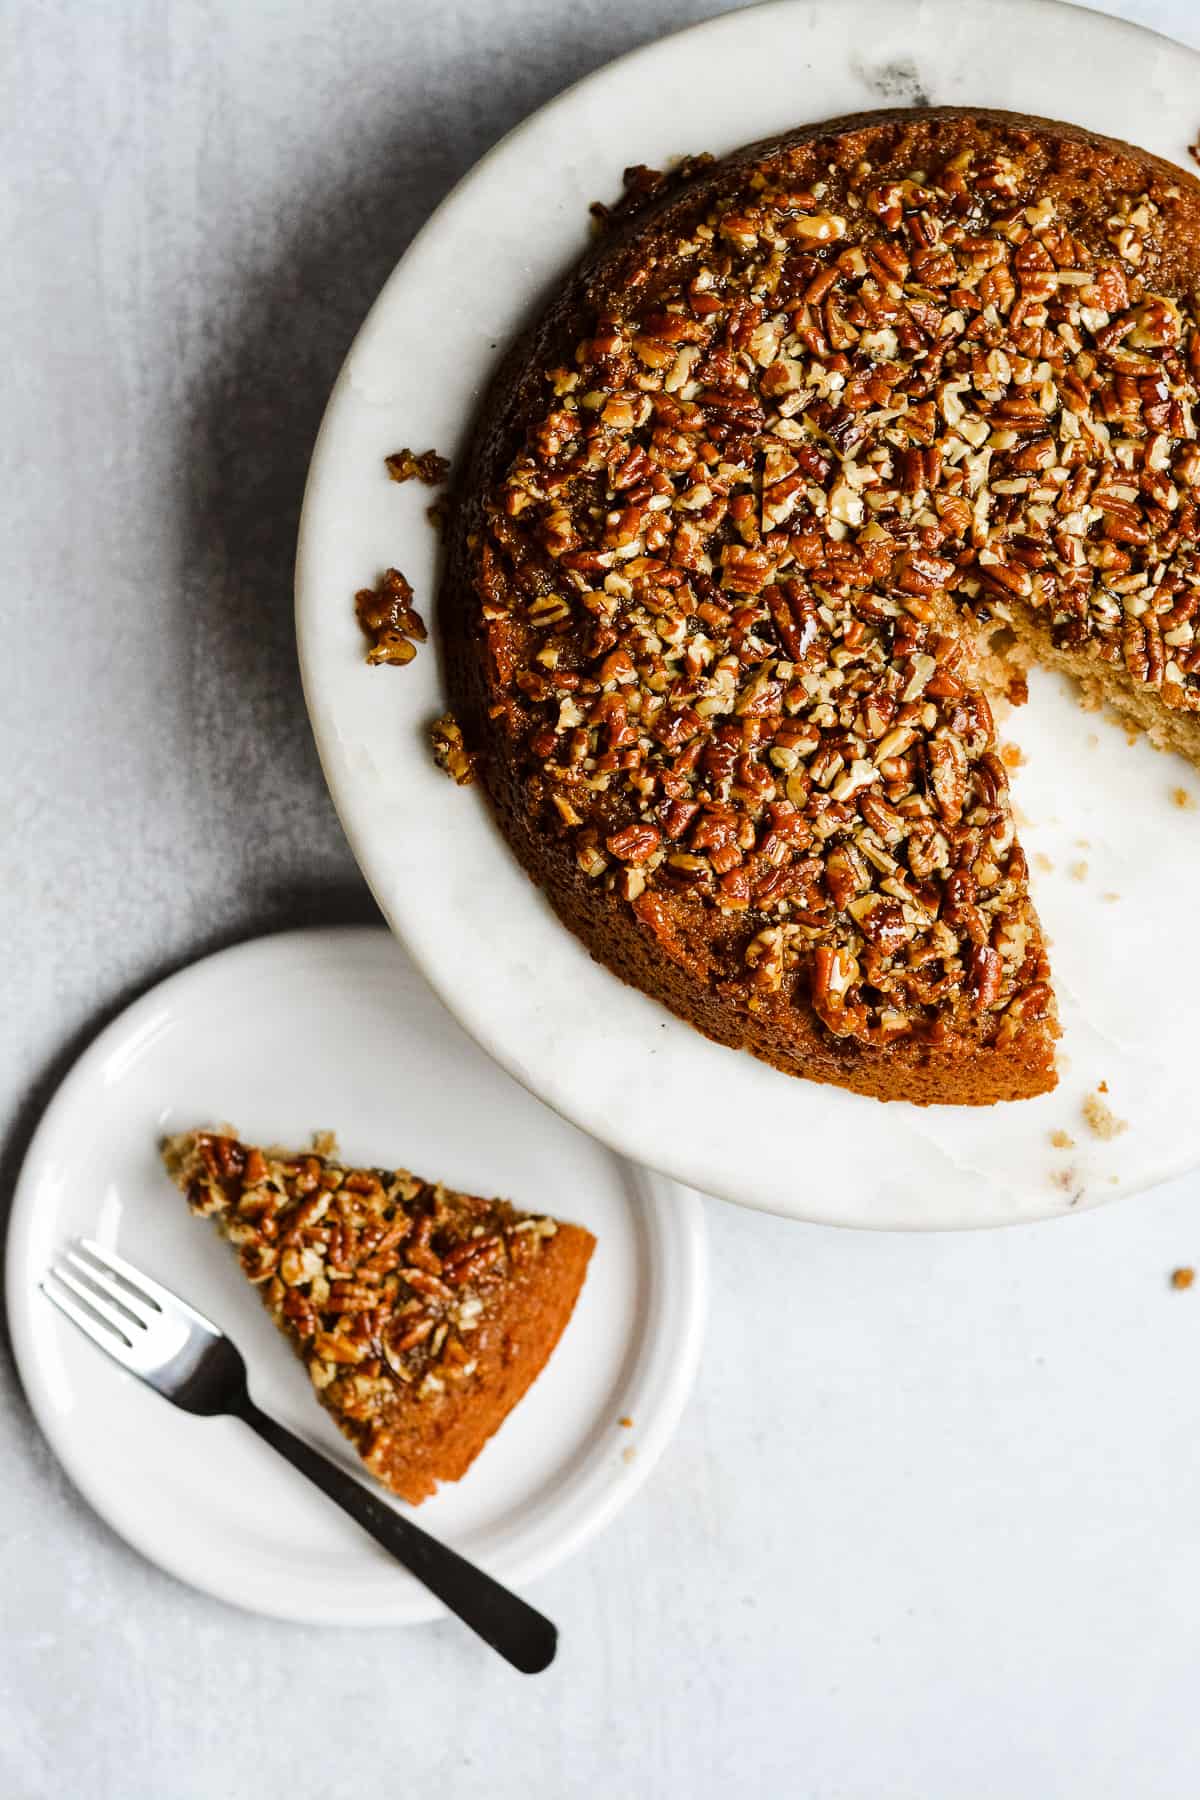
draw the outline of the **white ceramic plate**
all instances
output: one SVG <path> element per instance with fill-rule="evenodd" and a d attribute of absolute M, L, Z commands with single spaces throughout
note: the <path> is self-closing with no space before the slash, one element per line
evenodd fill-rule
<path fill-rule="evenodd" d="M 584 1222 L 599 1239 L 576 1311 L 548 1367 L 463 1479 L 420 1507 L 419 1522 L 511 1584 L 524 1584 L 583 1544 L 640 1486 L 673 1430 L 692 1381 L 703 1329 L 706 1269 L 702 1209 L 695 1195 L 634 1169 L 567 1126 L 501 1073 L 454 1025 L 389 934 L 377 929 L 281 934 L 216 955 L 173 977 L 129 1008 L 82 1056 L 46 1112 L 18 1182 L 8 1241 L 7 1310 L 22 1381 L 42 1428 L 80 1490 L 119 1533 L 169 1572 L 228 1601 L 274 1616 L 326 1624 L 397 1624 L 440 1616 L 441 1605 L 236 1420 L 196 1420 L 176 1410 L 104 1357 L 36 1291 L 45 1268 L 70 1235 L 88 1232 L 175 1288 L 226 1328 L 247 1357 L 252 1394 L 265 1409 L 353 1469 L 354 1453 L 313 1400 L 307 1378 L 214 1229 L 193 1217 L 158 1165 L 156 1142 L 165 1131 L 225 1120 L 267 1141 L 304 1144 L 314 1129 L 336 1128 L 346 1156 L 386 1165 L 400 1162 L 473 1192 L 495 1193 Z"/>
<path fill-rule="evenodd" d="M 459 1020 L 495 1058 L 567 1117 L 631 1157 L 732 1200 L 805 1218 L 865 1226 L 968 1227 L 1034 1218 L 1142 1188 L 1200 1162 L 1200 1112 L 1190 1092 L 1200 964 L 1174 953 L 1200 887 L 1200 820 L 1171 805 L 1174 786 L 1200 792 L 1200 777 L 1081 713 L 1066 686 L 1042 676 L 1012 732 L 1029 757 L 1016 782 L 1040 908 L 1050 934 L 1066 1032 L 1058 1093 L 1013 1107 L 922 1111 L 810 1086 L 708 1042 L 594 963 L 551 914 L 499 838 L 479 792 L 451 790 L 427 753 L 426 725 L 444 706 L 437 658 L 427 650 L 405 671 L 367 669 L 350 596 L 392 562 L 406 570 L 428 614 L 436 584 L 435 542 L 423 516 L 429 493 L 389 483 L 382 458 L 403 443 L 456 456 L 497 353 L 585 243 L 588 201 L 615 194 L 623 162 L 659 163 L 690 150 L 720 151 L 796 124 L 887 104 L 954 103 L 994 106 L 1068 119 L 1139 143 L 1184 165 L 1200 121 L 1200 57 L 1135 27 L 1042 0 L 799 1 L 744 10 L 641 50 L 584 81 L 507 137 L 443 203 L 383 290 L 340 374 L 314 454 L 297 555 L 298 626 L 306 692 L 323 764 L 349 838 L 387 917 Z M 1101 1143 L 1083 1124 L 1081 1102 L 1102 1080 L 1126 1133 Z M 1076 1141 L 1055 1150 L 1052 1131 Z"/>

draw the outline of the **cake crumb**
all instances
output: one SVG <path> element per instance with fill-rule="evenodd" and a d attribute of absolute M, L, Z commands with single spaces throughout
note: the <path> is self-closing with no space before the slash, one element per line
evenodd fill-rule
<path fill-rule="evenodd" d="M 636 1448 L 632 1445 L 628 1445 L 622 1452 L 622 1459 L 626 1464 L 630 1464 L 635 1460 L 636 1454 Z"/>
<path fill-rule="evenodd" d="M 1086 742 L 1088 748 L 1093 749 L 1098 748 L 1100 740 L 1098 734 L 1092 732 L 1088 732 Z"/>
<path fill-rule="evenodd" d="M 1034 854 L 1034 863 L 1038 870 L 1044 873 L 1048 873 L 1052 872 L 1055 866 L 1051 858 L 1041 851 Z"/>
<path fill-rule="evenodd" d="M 1081 883 L 1087 879 L 1089 868 L 1087 861 L 1081 860 L 1070 865 L 1069 873 L 1072 879 Z"/>
<path fill-rule="evenodd" d="M 1120 894 L 1114 891 L 1106 892 L 1102 895 L 1103 901 L 1111 903 L 1116 902 L 1121 898 Z"/>
<path fill-rule="evenodd" d="M 1173 1271 L 1170 1278 L 1172 1287 L 1177 1290 L 1186 1290 L 1193 1285 L 1195 1278 L 1195 1270 L 1189 1266 L 1180 1266 Z"/>
<path fill-rule="evenodd" d="M 431 449 L 418 454 L 406 447 L 385 457 L 385 464 L 392 480 L 401 484 L 416 478 L 428 486 L 436 486 L 445 481 L 450 469 L 450 461 Z"/>
<path fill-rule="evenodd" d="M 1106 1079 L 1102 1079 L 1098 1084 L 1097 1090 L 1099 1093 L 1106 1094 L 1109 1092 L 1109 1087 Z"/>
<path fill-rule="evenodd" d="M 1070 1196 L 1070 1204 L 1075 1205 L 1085 1191 L 1075 1168 L 1069 1167 L 1051 1172 L 1051 1184 Z"/>
<path fill-rule="evenodd" d="M 617 1421 L 619 1426 L 625 1429 L 631 1429 L 634 1422 L 632 1417 L 628 1415 L 623 1415 Z"/>
<path fill-rule="evenodd" d="M 1182 810 L 1192 810 L 1196 808 L 1197 803 L 1194 796 L 1185 787 L 1179 786 L 1172 790 L 1172 799 L 1175 806 Z"/>
<path fill-rule="evenodd" d="M 1103 1141 L 1111 1141 L 1128 1130 L 1128 1122 L 1116 1116 L 1111 1108 L 1097 1093 L 1086 1096 L 1082 1105 L 1083 1116 L 1091 1131 Z"/>
<path fill-rule="evenodd" d="M 1006 742 L 1001 749 L 1001 758 L 1006 767 L 1011 770 L 1019 768 L 1025 764 L 1026 758 L 1018 745 Z"/>
<path fill-rule="evenodd" d="M 318 1130 L 312 1134 L 312 1145 L 314 1153 L 319 1157 L 326 1159 L 336 1158 L 338 1154 L 338 1140 L 335 1132 L 331 1130 Z"/>
<path fill-rule="evenodd" d="M 1075 1141 L 1068 1132 L 1061 1128 L 1057 1128 L 1050 1135 L 1051 1144 L 1056 1148 L 1067 1149 L 1074 1147 Z"/>

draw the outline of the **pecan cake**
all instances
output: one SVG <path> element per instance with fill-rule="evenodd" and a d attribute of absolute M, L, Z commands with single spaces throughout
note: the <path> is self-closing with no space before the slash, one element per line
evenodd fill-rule
<path fill-rule="evenodd" d="M 399 1170 L 349 1169 L 316 1152 L 291 1154 L 247 1146 L 224 1132 L 202 1131 L 173 1137 L 164 1145 L 164 1162 L 196 1213 L 214 1218 L 275 1319 L 301 1355 L 320 1399 L 378 1478 L 413 1505 L 434 1494 L 438 1482 L 458 1480 L 542 1370 L 572 1314 L 596 1240 L 582 1227 L 518 1211 L 507 1202 L 462 1195 Z"/>
<path fill-rule="evenodd" d="M 1200 555 L 1197 550 L 1200 183 L 1151 155 L 1064 125 L 980 111 L 941 110 L 839 120 L 661 177 L 638 169 L 596 249 L 510 359 L 487 402 L 456 513 L 440 607 L 454 708 L 466 747 L 516 855 L 595 957 L 708 1034 L 794 1073 L 887 1099 L 978 1104 L 1032 1095 L 1054 1086 L 1055 1000 L 989 701 L 1024 699 L 1023 669 L 1033 658 L 1070 673 L 1159 741 L 1200 760 Z"/>

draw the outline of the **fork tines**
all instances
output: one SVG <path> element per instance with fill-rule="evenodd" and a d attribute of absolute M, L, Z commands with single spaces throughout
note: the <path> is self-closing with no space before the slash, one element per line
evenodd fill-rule
<path fill-rule="evenodd" d="M 220 1327 L 177 1295 L 116 1253 L 83 1236 L 67 1248 L 40 1285 L 47 1298 L 102 1349 L 145 1378 L 160 1373 L 188 1340 L 198 1348 L 223 1337 Z"/>
<path fill-rule="evenodd" d="M 124 1362 L 136 1343 L 163 1310 L 156 1296 L 143 1290 L 152 1285 L 119 1259 L 83 1237 L 67 1248 L 62 1258 L 49 1271 L 41 1289 L 54 1304 L 99 1345 Z"/>

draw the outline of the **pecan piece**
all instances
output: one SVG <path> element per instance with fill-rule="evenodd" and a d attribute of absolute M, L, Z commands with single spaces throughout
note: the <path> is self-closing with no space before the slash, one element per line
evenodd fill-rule
<path fill-rule="evenodd" d="M 439 767 L 459 786 L 471 785 L 475 778 L 474 761 L 466 748 L 461 730 L 453 714 L 447 711 L 430 728 L 431 745 L 434 758 Z"/>
<path fill-rule="evenodd" d="M 412 661 L 416 653 L 416 641 L 425 642 L 427 633 L 423 620 L 412 605 L 413 589 L 399 569 L 388 568 L 374 589 L 359 590 L 355 597 L 356 615 L 370 646 L 367 659 L 372 665 L 388 664 L 403 666 Z"/>
<path fill-rule="evenodd" d="M 416 479 L 429 486 L 439 485 L 446 480 L 450 467 L 449 461 L 430 448 L 418 455 L 406 447 L 385 457 L 386 467 L 392 480 L 401 483 Z"/>
<path fill-rule="evenodd" d="M 623 862 L 642 863 L 656 850 L 661 841 L 661 833 L 657 827 L 647 824 L 630 824 L 607 838 L 607 847 L 611 854 Z"/>

